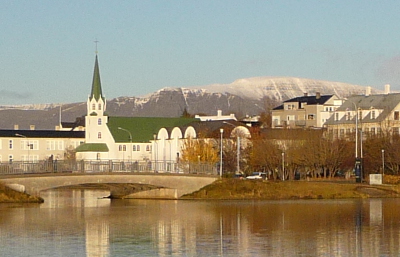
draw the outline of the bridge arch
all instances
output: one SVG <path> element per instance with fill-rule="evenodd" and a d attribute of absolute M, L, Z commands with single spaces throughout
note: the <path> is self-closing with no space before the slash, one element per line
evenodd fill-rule
<path fill-rule="evenodd" d="M 177 199 L 186 194 L 194 192 L 218 179 L 216 176 L 206 176 L 167 174 L 116 174 L 74 174 L 51 176 L 47 175 L 43 176 L 16 177 L 10 178 L 0 178 L 0 182 L 6 184 L 20 185 L 25 188 L 25 193 L 30 195 L 39 196 L 41 191 L 66 186 L 85 184 L 95 184 L 128 183 L 144 185 L 150 185 L 156 187 L 155 189 L 139 192 L 129 195 L 124 196 L 123 198 L 152 198 Z"/>

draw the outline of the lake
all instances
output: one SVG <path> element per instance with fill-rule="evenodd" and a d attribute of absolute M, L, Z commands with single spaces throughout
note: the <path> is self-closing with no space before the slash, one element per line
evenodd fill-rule
<path fill-rule="evenodd" d="M 0 256 L 156 256 L 344 256 L 400 256 L 400 199 L 329 200 L 239 201 L 151 200 L 116 200 L 104 199 L 110 192 L 102 190 L 50 190 L 41 193 L 46 202 L 42 204 L 0 204 Z"/>

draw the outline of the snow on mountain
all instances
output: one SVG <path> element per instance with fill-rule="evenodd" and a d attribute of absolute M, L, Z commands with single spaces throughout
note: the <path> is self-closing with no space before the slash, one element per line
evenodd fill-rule
<path fill-rule="evenodd" d="M 229 84 L 214 84 L 203 86 L 190 87 L 190 89 L 202 89 L 209 93 L 227 93 L 239 96 L 243 98 L 255 99 L 261 99 L 264 97 L 269 97 L 276 100 L 281 101 L 296 97 L 301 96 L 305 93 L 312 95 L 319 91 L 322 94 L 335 94 L 342 98 L 352 94 L 365 94 L 366 88 L 365 86 L 355 85 L 346 83 L 326 81 L 310 79 L 289 77 L 250 77 L 236 80 Z M 381 90 L 372 89 L 372 94 L 381 93 Z"/>

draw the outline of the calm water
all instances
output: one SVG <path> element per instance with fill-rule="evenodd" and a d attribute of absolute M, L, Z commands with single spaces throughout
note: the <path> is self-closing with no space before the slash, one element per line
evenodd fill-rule
<path fill-rule="evenodd" d="M 39 205 L 0 205 L 0 256 L 205 256 L 209 257 L 216 256 L 400 256 L 400 199 L 344 200 L 247 201 L 178 201 L 146 200 L 112 200 L 100 198 L 109 194 L 105 191 L 89 190 L 53 190 L 42 193 L 46 203 Z"/>

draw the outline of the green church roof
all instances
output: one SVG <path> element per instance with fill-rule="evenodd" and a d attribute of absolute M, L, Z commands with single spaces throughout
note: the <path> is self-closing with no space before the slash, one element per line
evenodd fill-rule
<path fill-rule="evenodd" d="M 102 93 L 101 83 L 100 76 L 98 61 L 98 56 L 96 55 L 94 71 L 93 75 L 92 88 L 90 96 L 90 100 L 91 99 L 94 97 L 96 100 L 96 101 L 100 99 L 101 98 L 103 98 Z"/>
<path fill-rule="evenodd" d="M 194 121 L 198 121 L 198 119 L 188 118 L 174 118 L 152 117 L 110 117 L 107 124 L 114 138 L 115 142 L 129 142 L 129 133 L 123 130 L 126 130 L 130 132 L 132 136 L 132 142 L 148 142 L 153 139 L 153 134 L 157 133 L 161 128 L 174 127 L 179 127 L 184 126 Z M 122 129 L 118 129 L 119 126 Z"/>
<path fill-rule="evenodd" d="M 108 152 L 109 150 L 107 146 L 107 144 L 103 143 L 85 143 L 80 145 L 76 148 L 76 152 Z"/>

